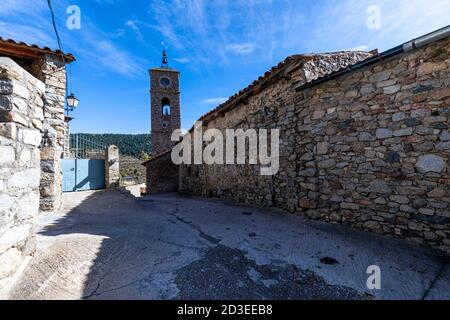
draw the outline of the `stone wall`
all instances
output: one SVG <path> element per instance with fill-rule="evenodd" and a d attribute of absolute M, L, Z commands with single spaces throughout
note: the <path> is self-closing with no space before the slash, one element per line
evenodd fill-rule
<path fill-rule="evenodd" d="M 373 55 L 365 52 L 342 52 L 338 53 L 305 55 L 291 56 L 242 92 L 251 94 L 243 100 L 237 97 L 217 108 L 217 116 L 205 116 L 201 118 L 205 129 L 215 128 L 220 130 L 231 129 L 273 129 L 285 127 L 280 133 L 283 144 L 280 150 L 280 172 L 276 177 L 260 176 L 260 167 L 252 165 L 182 165 L 180 169 L 180 192 L 206 196 L 216 196 L 232 199 L 239 202 L 252 203 L 268 206 L 288 206 L 291 211 L 295 211 L 298 200 L 294 202 L 296 190 L 291 187 L 296 182 L 285 178 L 287 169 L 292 173 L 295 169 L 291 160 L 296 156 L 292 144 L 295 140 L 297 135 L 295 128 L 291 128 L 295 109 L 294 100 L 297 95 L 294 84 L 300 84 L 305 83 L 323 75 L 355 63 Z M 241 101 L 224 113 L 220 111 L 236 100 Z"/>
<path fill-rule="evenodd" d="M 31 75 L 10 59 L 1 57 L 0 62 L 0 297 L 4 294 L 9 284 L 24 266 L 35 250 L 35 240 L 33 218 L 39 213 L 40 154 L 41 133 L 44 117 L 43 110 L 45 90 L 45 85 Z"/>
<path fill-rule="evenodd" d="M 44 108 L 43 137 L 41 148 L 41 166 L 42 172 L 40 188 L 41 200 L 40 210 L 45 211 L 56 212 L 60 207 L 62 203 L 62 173 L 60 161 L 63 155 L 66 127 L 66 123 L 64 120 L 64 111 L 66 91 L 66 72 L 64 63 L 61 57 L 53 55 L 45 55 L 43 58 L 35 62 L 33 66 L 33 74 L 39 78 L 46 86 L 46 96 Z"/>
<path fill-rule="evenodd" d="M 120 183 L 120 164 L 119 151 L 118 147 L 114 145 L 111 145 L 106 148 L 105 153 L 105 185 L 107 189 L 115 188 L 119 187 Z"/>
<path fill-rule="evenodd" d="M 73 156 L 70 149 L 70 120 L 65 122 L 64 130 L 63 135 L 62 143 L 63 147 L 62 156 L 63 159 L 68 159 L 73 158 Z"/>
<path fill-rule="evenodd" d="M 280 207 L 293 212 L 303 212 L 310 217 L 400 237 L 420 243 L 424 243 L 450 253 L 450 180 L 448 175 L 450 146 L 449 118 L 450 114 L 450 40 L 446 39 L 416 50 L 378 62 L 298 92 L 293 88 L 307 81 L 307 72 L 299 70 L 299 75 L 281 79 L 249 98 L 248 102 L 208 121 L 205 128 L 256 128 L 281 128 L 280 171 L 276 176 L 259 176 L 259 167 L 250 165 L 230 166 L 182 165 L 180 191 L 201 195 L 217 196 L 238 201 Z"/>
<path fill-rule="evenodd" d="M 153 194 L 170 192 L 174 192 L 178 190 L 179 182 L 179 167 L 172 162 L 170 152 L 154 158 L 146 163 L 147 173 L 147 180 L 146 184 L 147 188 L 147 194 Z"/>

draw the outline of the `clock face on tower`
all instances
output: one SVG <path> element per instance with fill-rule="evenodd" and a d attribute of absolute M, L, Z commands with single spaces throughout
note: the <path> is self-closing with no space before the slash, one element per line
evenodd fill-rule
<path fill-rule="evenodd" d="M 168 78 L 164 77 L 160 79 L 160 84 L 164 87 L 168 87 L 170 84 L 170 80 Z"/>

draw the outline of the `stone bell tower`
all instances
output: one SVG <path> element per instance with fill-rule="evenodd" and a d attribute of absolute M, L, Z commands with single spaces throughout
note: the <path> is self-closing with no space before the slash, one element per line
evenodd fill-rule
<path fill-rule="evenodd" d="M 151 155 L 156 156 L 164 152 L 169 150 L 175 145 L 171 140 L 171 136 L 173 131 L 180 128 L 180 99 L 179 78 L 180 72 L 169 67 L 167 53 L 165 49 L 162 54 L 162 62 L 161 67 L 150 69 L 150 85 L 151 107 L 151 128 L 152 150 Z"/>

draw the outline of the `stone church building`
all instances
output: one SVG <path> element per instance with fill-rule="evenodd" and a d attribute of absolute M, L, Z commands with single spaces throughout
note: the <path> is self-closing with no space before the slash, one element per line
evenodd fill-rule
<path fill-rule="evenodd" d="M 292 213 L 300 212 L 311 218 L 398 237 L 450 252 L 450 131 L 450 25 L 383 52 L 344 52 L 295 55 L 289 57 L 219 106 L 201 117 L 203 132 L 208 129 L 280 129 L 279 172 L 273 176 L 260 176 L 258 165 L 228 165 L 182 164 L 178 168 L 171 162 L 170 135 L 163 128 L 179 128 L 179 109 L 178 71 L 166 68 L 151 70 L 152 114 L 152 128 L 155 139 L 153 156 L 146 164 L 148 193 L 175 191 L 193 195 L 213 197 L 263 206 L 276 206 Z M 170 101 L 170 114 L 164 114 L 164 101 Z"/>
<path fill-rule="evenodd" d="M 165 50 L 163 53 L 161 67 L 149 70 L 150 78 L 151 118 L 151 131 L 152 147 L 151 158 L 142 164 L 147 167 L 147 194 L 166 192 L 178 191 L 179 168 L 172 163 L 171 158 L 171 151 L 174 144 L 171 140 L 171 136 L 173 131 L 180 128 L 181 123 L 180 116 L 180 72 L 169 67 L 167 54 Z"/>

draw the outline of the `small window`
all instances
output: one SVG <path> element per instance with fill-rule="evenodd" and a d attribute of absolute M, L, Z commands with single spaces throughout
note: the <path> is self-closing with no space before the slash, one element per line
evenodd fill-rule
<path fill-rule="evenodd" d="M 165 116 L 170 116 L 171 112 L 170 107 L 170 100 L 167 98 L 163 98 L 162 101 L 162 114 Z"/>

